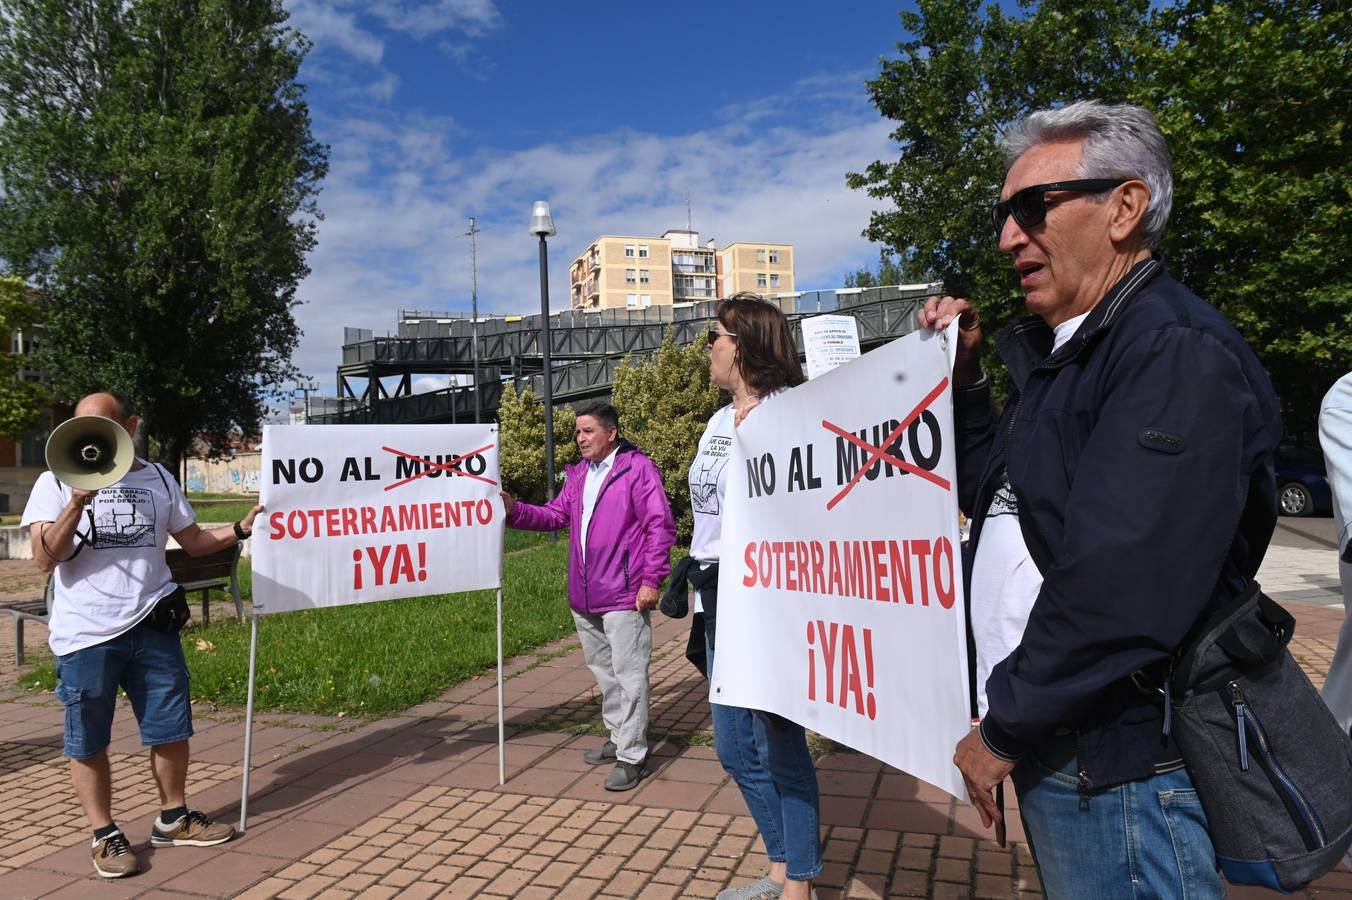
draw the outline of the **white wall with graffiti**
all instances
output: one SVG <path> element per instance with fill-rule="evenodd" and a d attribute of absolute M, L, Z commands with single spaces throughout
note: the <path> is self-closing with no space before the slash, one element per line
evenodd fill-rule
<path fill-rule="evenodd" d="M 258 494 L 259 484 L 261 452 L 254 451 L 237 453 L 233 457 L 211 460 L 192 458 L 186 459 L 186 473 L 184 486 L 187 491 L 232 494 Z"/>

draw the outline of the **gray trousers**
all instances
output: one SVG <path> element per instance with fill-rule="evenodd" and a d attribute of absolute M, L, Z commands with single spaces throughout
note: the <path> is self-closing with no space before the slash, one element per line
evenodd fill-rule
<path fill-rule="evenodd" d="M 648 750 L 646 734 L 649 710 L 649 667 L 652 644 L 650 613 L 624 610 L 597 615 L 572 613 L 587 663 L 596 680 L 602 696 L 602 715 L 620 761 L 637 765 L 644 761 Z"/>

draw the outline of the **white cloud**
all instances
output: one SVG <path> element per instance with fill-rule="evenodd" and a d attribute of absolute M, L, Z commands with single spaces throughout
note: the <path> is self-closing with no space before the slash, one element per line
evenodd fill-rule
<path fill-rule="evenodd" d="M 288 0 L 287 6 L 291 15 L 289 25 L 306 35 L 317 47 L 338 50 L 363 63 L 377 66 L 383 57 L 384 43 L 382 39 L 359 25 L 355 14 L 341 9 L 341 5 L 321 0 Z"/>
<path fill-rule="evenodd" d="M 407 33 L 418 39 L 446 31 L 459 31 L 471 37 L 477 37 L 500 26 L 501 16 L 493 0 L 434 0 L 430 2 L 395 2 L 388 0 L 369 3 L 368 8 L 390 29 Z"/>
<path fill-rule="evenodd" d="M 858 82 L 849 78 L 805 82 L 770 103 L 824 104 L 822 116 L 796 116 L 794 125 L 765 116 L 766 104 L 723 110 L 713 126 L 674 136 L 627 130 L 580 136 L 507 152 L 463 132 L 453 121 L 378 112 L 367 117 L 317 123 L 318 135 L 332 146 L 331 170 L 319 202 L 326 213 L 296 316 L 306 333 L 295 363 L 332 389 L 345 326 L 394 331 L 398 309 L 469 312 L 470 288 L 468 216 L 478 217 L 479 312 L 528 314 L 539 311 L 537 240 L 526 231 L 533 200 L 550 199 L 560 234 L 549 241 L 551 308 L 568 308 L 567 265 L 600 233 L 656 234 L 687 223 L 682 191 L 690 191 L 695 229 L 722 245 L 738 239 L 793 243 L 796 249 L 796 282 L 800 290 L 837 287 L 844 273 L 876 260 L 876 251 L 860 235 L 878 201 L 844 186 L 844 174 L 893 155 L 888 125 L 856 94 L 846 103 L 837 94 Z"/>

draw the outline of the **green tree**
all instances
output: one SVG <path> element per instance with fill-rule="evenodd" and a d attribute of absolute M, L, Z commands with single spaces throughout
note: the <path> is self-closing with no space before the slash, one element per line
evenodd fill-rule
<path fill-rule="evenodd" d="M 679 544 L 688 544 L 693 526 L 688 484 L 688 472 L 696 454 L 698 442 L 710 417 L 727 401 L 709 379 L 707 354 L 703 342 L 678 346 L 673 331 L 669 328 L 658 352 L 641 362 L 627 361 L 615 371 L 612 401 L 621 415 L 622 434 L 641 448 L 657 465 L 662 474 L 668 499 L 676 520 Z"/>
<path fill-rule="evenodd" d="M 46 401 L 46 392 L 40 385 L 19 379 L 20 370 L 25 366 L 22 355 L 7 353 L 0 356 L 0 433 L 18 440 L 26 429 L 35 424 Z M 14 331 L 28 329 L 37 321 L 39 314 L 37 304 L 31 299 L 30 292 L 20 279 L 0 276 L 0 335 L 8 335 Z"/>
<path fill-rule="evenodd" d="M 327 148 L 314 141 L 297 71 L 310 43 L 287 25 L 282 0 L 0 0 L 0 185 L 0 258 L 48 299 L 43 357 L 56 397 L 69 400 L 95 389 L 117 390 L 132 398 L 171 472 L 196 432 L 218 443 L 234 426 L 253 431 L 276 393 L 296 374 L 289 360 L 300 335 L 292 314 L 296 284 L 308 273 L 304 258 L 315 242 L 316 194 L 327 165 Z"/>
<path fill-rule="evenodd" d="M 949 292 L 978 299 L 989 328 L 1025 312 L 1007 261 L 1000 256 L 988 214 L 1006 169 L 997 147 L 1001 129 L 1035 109 L 1087 98 L 1142 104 L 1155 111 L 1175 157 L 1175 208 L 1163 247 L 1173 274 L 1229 315 L 1262 358 L 1283 400 L 1289 429 L 1309 430 L 1321 394 L 1352 360 L 1349 174 L 1346 113 L 1351 103 L 1347 6 L 1309 0 L 1185 0 L 1154 10 L 1143 0 L 1111 5 L 1103 0 L 1023 2 L 1018 16 L 969 0 L 921 0 L 915 13 L 901 13 L 907 37 L 867 88 L 881 115 L 894 121 L 899 157 L 848 175 L 846 183 L 892 205 L 873 214 L 863 235 L 897 251 L 908 273 L 943 280 Z"/>
<path fill-rule="evenodd" d="M 844 276 L 844 286 L 848 288 L 864 288 L 899 285 L 906 283 L 904 274 L 895 254 L 883 247 L 879 252 L 879 258 L 877 270 L 862 268 L 853 273 L 849 273 Z"/>
<path fill-rule="evenodd" d="M 1146 63 L 1154 76 L 1133 87 L 1131 99 L 1155 110 L 1174 157 L 1175 201 L 1164 249 L 1176 276 L 1226 313 L 1260 356 L 1281 397 L 1287 430 L 1295 434 L 1313 434 L 1320 400 L 1331 384 L 1352 368 L 1352 139 L 1347 118 L 1352 106 L 1352 13 L 1347 5 L 1305 0 L 1189 0 L 1158 13 L 1159 36 Z"/>
<path fill-rule="evenodd" d="M 544 406 L 528 387 L 518 392 L 515 384 L 508 384 L 504 389 L 499 408 L 500 469 L 504 489 L 520 500 L 537 505 L 546 499 Z M 565 405 L 554 407 L 555 478 L 562 478 L 565 466 L 575 462 L 580 458 L 574 437 L 575 416 L 571 407 Z"/>

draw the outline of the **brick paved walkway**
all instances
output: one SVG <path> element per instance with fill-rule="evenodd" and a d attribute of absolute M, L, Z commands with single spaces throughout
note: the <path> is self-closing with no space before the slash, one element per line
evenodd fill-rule
<path fill-rule="evenodd" d="M 703 681 L 683 659 L 684 623 L 655 619 L 652 737 L 655 774 L 630 794 L 609 794 L 600 787 L 606 770 L 586 767 L 580 753 L 600 742 L 598 696 L 574 640 L 512 660 L 507 669 L 507 784 L 498 787 L 496 693 L 492 679 L 475 679 L 399 716 L 366 722 L 315 716 L 261 715 L 256 723 L 248 832 L 224 847 L 154 850 L 145 843 L 156 803 L 129 709 L 120 711 L 114 730 L 115 812 L 134 841 L 145 870 L 137 877 L 108 883 L 92 876 L 84 823 L 70 791 L 60 750 L 61 712 L 52 697 L 13 690 L 13 627 L 0 628 L 0 816 L 7 840 L 0 847 L 0 897 L 340 897 L 709 898 L 726 886 L 762 875 L 767 863 L 743 801 L 712 753 Z M 971 808 L 868 757 L 822 742 L 818 761 L 826 867 L 819 884 L 822 899 L 895 897 L 1012 898 L 1041 896 L 1015 813 L 1008 850 L 988 841 Z M 1269 591 L 1288 601 L 1300 624 L 1292 649 L 1318 684 L 1327 668 L 1343 612 L 1323 558 L 1305 548 L 1274 548 L 1261 576 Z M 197 709 L 190 787 L 193 802 L 221 820 L 238 819 L 243 725 L 239 712 Z M 1352 873 L 1341 870 L 1323 878 L 1305 896 L 1352 900 Z M 43 629 L 31 626 L 26 644 L 34 659 L 42 656 Z M 7 577 L 24 575 L 0 562 L 0 597 Z M 1268 892 L 1235 888 L 1234 898 L 1269 896 Z"/>

